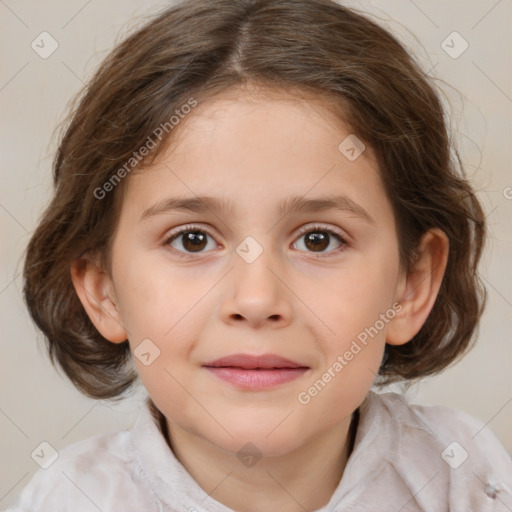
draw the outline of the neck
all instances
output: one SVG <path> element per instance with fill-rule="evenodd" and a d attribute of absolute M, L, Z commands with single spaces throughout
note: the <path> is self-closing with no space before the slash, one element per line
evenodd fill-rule
<path fill-rule="evenodd" d="M 330 429 L 292 452 L 281 456 L 263 457 L 254 464 L 246 466 L 238 459 L 236 454 L 221 449 L 212 443 L 185 430 L 163 418 L 164 433 L 166 430 L 169 445 L 177 458 L 202 489 L 213 499 L 238 512 L 254 512 L 264 510 L 279 510 L 285 512 L 296 512 L 313 511 L 321 508 L 328 503 L 339 483 L 352 448 L 358 417 L 356 410 L 352 423 L 350 417 Z"/>

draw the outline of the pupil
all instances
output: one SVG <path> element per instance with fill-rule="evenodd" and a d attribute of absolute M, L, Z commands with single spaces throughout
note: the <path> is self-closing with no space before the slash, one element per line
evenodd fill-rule
<path fill-rule="evenodd" d="M 198 231 L 190 231 L 185 236 L 184 245 L 187 250 L 191 248 L 194 249 L 201 249 L 205 246 L 206 235 Z M 189 243 L 192 246 L 188 246 Z"/>
<path fill-rule="evenodd" d="M 306 244 L 308 248 L 319 249 L 324 250 L 328 245 L 328 234 L 323 232 L 317 232 L 311 233 L 306 237 Z M 308 243 L 309 245 L 310 242 L 313 246 L 309 247 Z"/>

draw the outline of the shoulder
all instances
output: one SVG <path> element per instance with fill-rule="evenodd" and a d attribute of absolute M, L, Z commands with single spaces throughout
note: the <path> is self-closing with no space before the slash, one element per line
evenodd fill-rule
<path fill-rule="evenodd" d="M 142 510 L 148 504 L 141 502 L 140 495 L 137 491 L 137 465 L 132 458 L 130 431 L 120 431 L 91 437 L 66 447 L 59 452 L 56 460 L 46 469 L 38 469 L 19 496 L 17 504 L 7 510 L 14 512 L 37 512 L 41 511 L 63 512 L 76 511 L 85 512 L 101 510 L 105 512 L 112 510 Z"/>
<path fill-rule="evenodd" d="M 431 477 L 444 482 L 447 495 L 460 510 L 462 502 L 470 507 L 480 503 L 488 507 L 491 502 L 495 502 L 498 508 L 485 508 L 485 510 L 507 510 L 506 506 L 512 508 L 512 461 L 510 456 L 488 426 L 465 412 L 452 408 L 441 406 L 429 406 L 409 404 L 401 395 L 394 393 L 372 394 L 371 399 L 374 408 L 378 409 L 399 439 L 398 453 L 394 461 L 394 465 L 410 475 L 414 466 L 423 477 Z"/>

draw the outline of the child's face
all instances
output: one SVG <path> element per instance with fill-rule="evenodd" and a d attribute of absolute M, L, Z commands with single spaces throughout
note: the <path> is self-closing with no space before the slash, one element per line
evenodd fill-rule
<path fill-rule="evenodd" d="M 351 133 L 335 116 L 317 104 L 273 95 L 262 101 L 240 93 L 200 104 L 190 115 L 171 149 L 152 167 L 130 177 L 112 250 L 112 279 L 120 315 L 133 351 L 145 339 L 146 364 L 156 355 L 153 343 L 161 354 L 148 366 L 134 358 L 140 377 L 157 407 L 165 414 L 169 424 L 236 453 L 248 441 L 266 455 L 286 454 L 348 421 L 371 387 L 381 362 L 388 328 L 396 312 L 393 308 L 401 293 L 402 279 L 394 217 L 370 149 L 351 162 L 337 147 Z M 273 370 L 209 370 L 205 364 L 234 354 L 259 355 L 274 354 L 297 363 L 301 370 Z M 280 205 L 293 196 L 304 202 L 335 196 L 346 197 L 341 209 L 280 213 Z M 165 207 L 170 198 L 195 198 L 206 195 L 228 204 L 230 211 L 173 209 Z M 167 243 L 170 235 L 189 225 L 201 234 L 196 238 L 180 236 Z M 328 229 L 340 234 L 346 243 L 324 232 Z"/>

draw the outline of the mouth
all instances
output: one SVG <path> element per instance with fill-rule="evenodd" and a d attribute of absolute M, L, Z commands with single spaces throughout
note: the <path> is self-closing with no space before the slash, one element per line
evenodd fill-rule
<path fill-rule="evenodd" d="M 237 354 L 222 358 L 204 364 L 203 367 L 219 378 L 239 388 L 254 390 L 264 389 L 286 383 L 296 379 L 303 375 L 309 368 L 309 367 L 297 362 L 272 354 L 258 356 L 254 356 L 246 354 Z"/>

